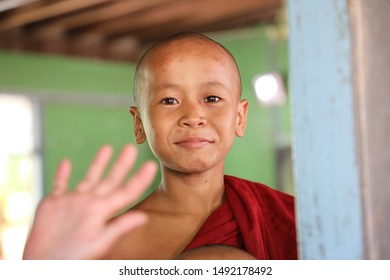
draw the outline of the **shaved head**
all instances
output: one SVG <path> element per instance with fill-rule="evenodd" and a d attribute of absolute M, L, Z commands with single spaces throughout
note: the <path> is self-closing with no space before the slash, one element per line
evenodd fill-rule
<path fill-rule="evenodd" d="M 202 55 L 205 49 L 213 49 L 214 53 L 219 53 L 219 57 L 223 56 L 223 59 L 227 61 L 232 69 L 232 79 L 236 83 L 239 96 L 241 96 L 241 79 L 237 63 L 231 53 L 227 49 L 217 42 L 199 33 L 183 32 L 169 37 L 155 44 L 142 56 L 137 65 L 134 80 L 134 105 L 140 107 L 142 98 L 148 94 L 148 89 L 147 78 L 150 73 L 148 69 L 153 67 L 153 64 L 160 63 L 158 62 L 164 60 L 164 54 L 168 56 L 174 54 L 176 52 L 188 53 L 188 55 Z"/>

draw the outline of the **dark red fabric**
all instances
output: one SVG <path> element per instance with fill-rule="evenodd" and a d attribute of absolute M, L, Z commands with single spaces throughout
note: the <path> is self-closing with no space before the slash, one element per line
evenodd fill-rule
<path fill-rule="evenodd" d="M 225 176 L 225 193 L 226 199 L 220 207 L 213 212 L 205 222 L 195 237 L 188 245 L 185 250 L 186 251 L 199 247 L 210 245 L 228 245 L 240 248 L 250 253 L 258 259 L 297 259 L 297 250 L 294 207 L 294 197 L 272 189 L 262 184 L 253 182 L 235 177 L 231 176 Z"/>

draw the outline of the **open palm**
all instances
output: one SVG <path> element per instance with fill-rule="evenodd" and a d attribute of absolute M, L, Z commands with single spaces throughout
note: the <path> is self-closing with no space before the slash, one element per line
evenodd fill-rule
<path fill-rule="evenodd" d="M 124 208 L 135 202 L 152 182 L 158 169 L 155 162 L 146 162 L 130 179 L 126 178 L 135 161 L 137 152 L 135 147 L 127 144 L 121 152 L 107 176 L 103 176 L 112 155 L 112 149 L 109 145 L 102 147 L 96 155 L 83 179 L 72 192 L 68 191 L 68 183 L 71 172 L 71 164 L 69 160 L 62 161 L 58 167 L 55 177 L 52 193 L 43 200 L 37 209 L 30 235 L 26 243 L 23 259 L 98 259 L 103 257 L 120 237 L 147 221 L 147 217 L 144 213 L 137 211 L 129 211 L 113 219 L 113 215 Z"/>

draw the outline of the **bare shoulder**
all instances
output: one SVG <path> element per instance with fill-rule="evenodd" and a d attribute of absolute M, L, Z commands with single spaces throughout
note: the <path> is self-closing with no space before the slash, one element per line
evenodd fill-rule
<path fill-rule="evenodd" d="M 173 259 L 182 252 L 186 246 L 191 240 L 197 231 L 197 227 L 201 225 L 201 221 L 196 221 L 196 218 L 181 215 L 177 215 L 165 210 L 160 210 L 165 208 L 155 201 L 155 197 L 150 196 L 131 210 L 141 210 L 148 214 L 149 220 L 146 224 L 134 230 L 119 240 L 111 252 L 104 259 L 135 259 L 139 260 L 158 259 Z"/>
<path fill-rule="evenodd" d="M 245 251 L 238 248 L 233 247 L 224 245 L 213 245 L 209 246 L 201 247 L 185 252 L 177 257 L 178 260 L 257 260 L 254 256 Z"/>
<path fill-rule="evenodd" d="M 161 219 L 158 218 L 154 210 L 147 206 L 152 204 L 148 201 L 153 200 L 153 197 L 146 199 L 128 211 L 137 210 L 141 210 L 148 215 L 148 221 L 146 224 L 135 229 L 124 236 L 118 241 L 113 249 L 105 258 L 108 259 L 151 259 L 155 258 L 155 251 L 157 236 L 158 232 L 157 231 L 161 226 Z"/>

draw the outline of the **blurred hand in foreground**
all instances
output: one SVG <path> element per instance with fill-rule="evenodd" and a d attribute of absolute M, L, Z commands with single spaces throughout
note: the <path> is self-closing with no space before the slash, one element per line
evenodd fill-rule
<path fill-rule="evenodd" d="M 153 162 L 146 162 L 130 179 L 126 178 L 136 160 L 137 152 L 135 147 L 127 144 L 121 152 L 107 176 L 103 176 L 113 154 L 111 146 L 103 146 L 98 152 L 88 169 L 84 178 L 72 192 L 68 192 L 68 184 L 71 172 L 71 161 L 63 160 L 59 165 L 56 172 L 52 193 L 41 202 L 37 209 L 34 222 L 24 250 L 23 259 L 98 259 L 103 257 L 120 237 L 137 227 L 147 222 L 147 216 L 143 212 L 130 210 L 112 220 L 113 215 L 136 201 L 153 181 L 157 171 L 157 165 Z"/>

